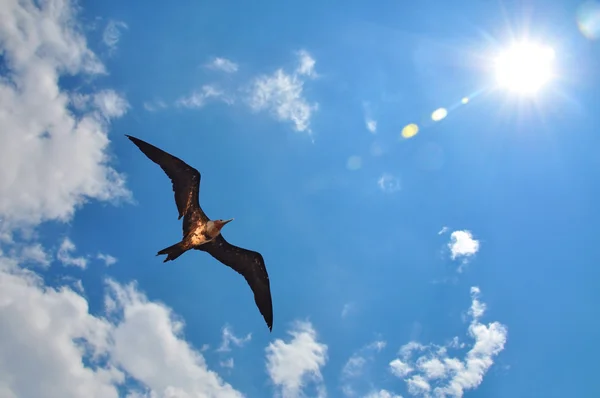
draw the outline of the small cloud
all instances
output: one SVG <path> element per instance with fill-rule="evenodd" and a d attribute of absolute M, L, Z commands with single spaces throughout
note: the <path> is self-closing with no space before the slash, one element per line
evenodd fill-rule
<path fill-rule="evenodd" d="M 148 111 L 150 112 L 154 112 L 168 108 L 168 104 L 161 100 L 155 100 L 153 101 L 147 101 L 143 103 L 144 108 Z"/>
<path fill-rule="evenodd" d="M 225 58 L 215 57 L 208 63 L 204 66 L 210 69 L 217 70 L 227 73 L 235 73 L 238 69 L 238 65 L 232 61 Z"/>
<path fill-rule="evenodd" d="M 108 266 L 114 265 L 117 261 L 118 260 L 114 257 L 108 254 L 98 253 L 97 255 L 97 259 L 103 261 L 104 261 L 105 265 Z"/>
<path fill-rule="evenodd" d="M 267 370 L 273 384 L 280 388 L 283 398 L 292 398 L 301 396 L 306 384 L 311 381 L 316 384 L 318 396 L 325 396 L 323 381 L 320 369 L 327 363 L 327 345 L 317 342 L 317 335 L 311 323 L 297 321 L 288 333 L 292 338 L 286 342 L 281 339 L 277 339 L 266 347 L 267 365 Z"/>
<path fill-rule="evenodd" d="M 110 20 L 107 24 L 104 30 L 103 35 L 103 42 L 108 48 L 111 53 L 115 51 L 120 40 L 122 33 L 121 31 L 128 28 L 127 24 L 121 21 Z"/>
<path fill-rule="evenodd" d="M 398 192 L 401 188 L 400 180 L 396 177 L 388 173 L 384 173 L 378 180 L 377 183 L 379 187 L 383 192 L 388 193 Z"/>
<path fill-rule="evenodd" d="M 438 231 L 438 235 L 441 235 L 445 233 L 449 230 L 448 227 L 445 226 L 444 225 L 440 231 Z"/>
<path fill-rule="evenodd" d="M 195 91 L 190 95 L 186 97 L 179 98 L 176 102 L 177 107 L 190 108 L 196 108 L 196 109 L 204 107 L 209 100 L 214 99 L 219 100 L 228 104 L 233 104 L 233 98 L 229 97 L 225 92 L 218 88 L 213 85 L 205 85 L 199 90 Z"/>
<path fill-rule="evenodd" d="M 309 77 L 316 77 L 315 71 L 314 69 L 316 62 L 308 52 L 304 50 L 300 50 L 298 53 L 299 61 L 299 65 L 296 70 L 296 73 L 300 75 L 305 75 Z"/>
<path fill-rule="evenodd" d="M 303 87 L 304 83 L 303 76 L 312 76 L 314 65 L 310 63 L 307 57 L 311 57 L 305 52 L 300 54 L 300 64 L 295 72 L 290 75 L 286 73 L 281 69 L 276 70 L 272 75 L 263 75 L 258 77 L 252 82 L 248 99 L 248 103 L 251 109 L 256 112 L 261 111 L 268 111 L 277 119 L 281 121 L 288 121 L 293 123 L 295 130 L 301 132 L 306 131 L 310 132 L 310 120 L 313 112 L 319 108 L 317 103 L 310 103 L 304 98 L 303 91 Z"/>
<path fill-rule="evenodd" d="M 375 134 L 377 129 L 377 121 L 374 120 L 369 118 L 366 118 L 365 123 L 367 128 L 371 133 Z"/>
<path fill-rule="evenodd" d="M 215 350 L 218 352 L 227 352 L 231 351 L 230 344 L 232 343 L 238 347 L 243 347 L 246 343 L 250 341 L 252 336 L 251 333 L 248 334 L 244 337 L 237 337 L 228 325 L 225 325 L 222 330 L 222 342 L 220 346 Z"/>
<path fill-rule="evenodd" d="M 58 260 L 65 266 L 75 266 L 84 269 L 87 267 L 87 259 L 83 257 L 74 257 L 70 254 L 75 251 L 76 247 L 72 241 L 68 238 L 65 238 L 59 248 L 57 255 Z"/>
<path fill-rule="evenodd" d="M 478 240 L 474 239 L 470 231 L 462 230 L 451 232 L 451 240 L 448 244 L 448 248 L 450 249 L 452 261 L 462 257 L 464 263 L 459 267 L 458 272 L 462 272 L 463 267 L 467 262 L 469 258 L 476 254 L 479 250 L 480 244 Z"/>

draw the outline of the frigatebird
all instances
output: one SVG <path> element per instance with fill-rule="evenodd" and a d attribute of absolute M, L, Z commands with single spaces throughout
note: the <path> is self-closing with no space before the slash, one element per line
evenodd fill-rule
<path fill-rule="evenodd" d="M 269 278 L 262 255 L 257 252 L 238 247 L 227 242 L 221 233 L 221 229 L 234 218 L 226 220 L 219 219 L 210 220 L 203 211 L 199 203 L 199 191 L 201 176 L 198 170 L 190 166 L 180 159 L 136 137 L 126 135 L 150 160 L 159 165 L 171 180 L 176 204 L 179 215 L 178 219 L 183 218 L 183 238 L 180 242 L 159 251 L 157 255 L 168 255 L 163 262 L 174 260 L 190 249 L 198 250 L 207 252 L 217 260 L 235 270 L 245 278 L 254 294 L 255 302 L 271 332 L 273 320 L 272 304 Z"/>

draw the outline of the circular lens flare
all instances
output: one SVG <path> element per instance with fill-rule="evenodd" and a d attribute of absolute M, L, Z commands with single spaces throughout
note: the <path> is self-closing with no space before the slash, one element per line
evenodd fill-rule
<path fill-rule="evenodd" d="M 543 85 L 549 81 L 553 73 L 553 62 L 555 55 L 552 48 L 531 43 L 523 42 L 514 45 L 506 51 L 498 56 L 495 63 L 496 69 L 496 76 L 498 84 L 502 87 L 512 91 L 524 94 L 531 94 L 537 92 Z"/>

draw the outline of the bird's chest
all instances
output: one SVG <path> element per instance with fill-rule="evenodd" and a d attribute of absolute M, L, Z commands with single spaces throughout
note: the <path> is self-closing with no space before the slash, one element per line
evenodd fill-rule
<path fill-rule="evenodd" d="M 211 237 L 209 234 L 205 225 L 204 225 L 196 227 L 194 230 L 192 230 L 189 235 L 188 238 L 191 244 L 195 246 L 200 245 L 209 241 L 213 239 Z"/>

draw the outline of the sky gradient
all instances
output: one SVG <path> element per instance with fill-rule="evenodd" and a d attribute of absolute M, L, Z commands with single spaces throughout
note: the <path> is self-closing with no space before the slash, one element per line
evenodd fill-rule
<path fill-rule="evenodd" d="M 600 397 L 594 364 L 598 355 L 600 252 L 595 225 L 600 224 L 600 112 L 600 3 L 571 1 L 531 2 L 355 1 L 254 2 L 140 1 L 0 0 L 0 398 L 368 397 Z M 182 159 L 201 172 L 200 202 L 211 219 L 236 218 L 222 230 L 228 242 L 262 253 L 270 276 L 274 314 L 273 333 L 269 333 L 243 278 L 205 253 L 193 250 L 164 265 L 156 252 L 182 239 L 169 178 L 124 136 L 136 136 Z M 554 77 L 534 95 L 522 95 L 497 87 L 493 59 L 513 42 L 525 39 L 554 48 Z"/>

